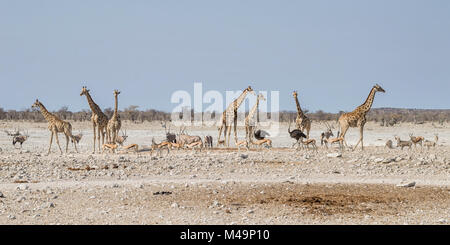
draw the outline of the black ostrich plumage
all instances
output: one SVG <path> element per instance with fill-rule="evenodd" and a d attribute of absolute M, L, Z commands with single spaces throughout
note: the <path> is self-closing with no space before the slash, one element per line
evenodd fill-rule
<path fill-rule="evenodd" d="M 259 140 L 266 139 L 264 138 L 271 135 L 267 132 L 263 130 L 258 130 L 256 131 L 255 131 L 254 135 L 257 140 Z"/>

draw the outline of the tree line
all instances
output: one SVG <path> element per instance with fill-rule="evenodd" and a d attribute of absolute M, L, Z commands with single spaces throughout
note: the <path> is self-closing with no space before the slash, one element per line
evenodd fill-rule
<path fill-rule="evenodd" d="M 441 124 L 450 121 L 450 109 L 409 109 L 387 108 L 373 108 L 367 115 L 367 120 L 377 122 L 384 126 L 392 126 L 398 123 L 405 122 L 411 122 L 419 124 L 427 122 L 437 122 Z M 138 110 L 139 106 L 132 105 L 125 109 L 118 112 L 122 120 L 128 120 L 136 123 L 150 121 L 170 121 L 172 117 L 171 113 L 151 109 L 147 110 Z M 45 119 L 38 110 L 27 109 L 19 111 L 15 110 L 5 110 L 0 107 L 0 120 L 17 121 L 22 121 L 43 122 Z M 58 110 L 52 112 L 63 120 L 80 121 L 90 121 L 91 117 L 91 110 L 84 110 L 76 112 L 69 111 L 68 107 L 64 106 Z M 304 110 L 307 116 L 314 121 L 337 121 L 340 115 L 344 113 L 343 111 L 336 113 L 330 113 L 320 110 L 315 112 L 311 112 Z M 279 114 L 279 122 L 287 122 L 295 120 L 297 113 L 294 111 L 281 111 Z M 112 108 L 106 108 L 103 112 L 110 118 L 114 112 Z M 221 113 L 213 112 L 211 118 L 219 120 Z M 191 109 L 191 121 L 195 118 L 194 111 Z M 182 119 L 184 113 L 180 113 L 177 117 Z M 270 113 L 267 113 L 267 118 L 270 118 Z M 198 117 L 202 118 L 203 114 L 199 114 Z M 248 112 L 240 116 L 245 117 Z"/>

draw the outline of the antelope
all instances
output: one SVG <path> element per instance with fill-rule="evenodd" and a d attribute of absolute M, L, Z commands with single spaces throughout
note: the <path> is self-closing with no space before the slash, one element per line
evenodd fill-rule
<path fill-rule="evenodd" d="M 177 150 L 181 148 L 181 145 L 179 143 L 175 143 L 171 142 L 170 145 L 170 146 L 172 149 L 176 148 Z"/>
<path fill-rule="evenodd" d="M 18 129 L 17 128 L 15 132 L 10 132 L 6 130 L 3 131 L 9 136 L 16 137 L 16 136 L 20 136 L 21 134 L 20 135 L 20 130 Z"/>
<path fill-rule="evenodd" d="M 413 143 L 416 148 L 416 144 L 421 144 L 419 145 L 423 146 L 422 144 L 424 140 L 424 137 L 420 136 L 416 137 L 412 135 L 414 134 L 410 133 L 409 135 L 412 143 Z"/>
<path fill-rule="evenodd" d="M 331 137 L 334 137 L 334 135 L 332 131 L 332 127 L 326 122 L 324 122 L 327 128 L 327 130 L 326 131 L 321 133 L 321 144 L 322 146 L 325 142 L 324 141 L 326 138 L 327 140 Z"/>
<path fill-rule="evenodd" d="M 218 146 L 222 145 L 223 146 L 225 147 L 225 140 L 219 140 L 218 142 Z"/>
<path fill-rule="evenodd" d="M 386 147 L 390 149 L 393 149 L 393 144 L 392 140 L 388 140 L 385 144 L 385 148 Z"/>
<path fill-rule="evenodd" d="M 170 142 L 166 141 L 164 141 L 158 144 L 154 141 L 154 138 L 152 138 L 151 154 L 153 154 L 154 151 L 157 150 L 161 156 L 161 150 L 165 148 L 166 150 L 167 148 L 167 153 L 168 155 L 170 151 L 170 147 L 173 145 Z"/>
<path fill-rule="evenodd" d="M 334 138 L 326 139 L 324 141 L 326 148 L 328 148 L 328 143 L 329 143 L 331 147 L 332 144 L 339 143 L 339 147 L 342 149 L 345 143 L 344 138 L 342 137 L 338 137 Z"/>
<path fill-rule="evenodd" d="M 208 136 L 210 135 L 206 136 L 205 136 L 204 140 L 205 144 L 205 148 L 212 148 L 213 146 L 213 140 L 212 136 Z"/>
<path fill-rule="evenodd" d="M 186 145 L 187 148 L 192 148 L 193 150 L 198 147 L 200 148 L 200 152 L 202 150 L 203 146 L 203 142 L 201 141 L 197 141 L 193 142 L 189 144 Z"/>
<path fill-rule="evenodd" d="M 435 134 L 435 139 L 434 143 L 433 141 L 426 140 L 425 139 L 424 144 L 427 148 L 428 150 L 431 147 L 436 147 L 438 140 L 439 139 L 438 134 Z"/>
<path fill-rule="evenodd" d="M 118 145 L 116 144 L 103 144 L 102 148 L 102 150 L 103 148 L 102 153 L 106 150 L 108 149 L 109 150 L 114 153 L 115 153 L 115 151 L 118 147 Z"/>
<path fill-rule="evenodd" d="M 76 135 L 73 135 L 72 139 L 71 137 L 71 143 L 74 144 L 74 143 L 79 144 L 79 141 L 82 139 L 83 135 L 83 134 L 80 130 L 80 133 Z"/>
<path fill-rule="evenodd" d="M 309 149 L 309 145 L 312 145 L 313 149 L 317 151 L 316 140 L 314 139 L 306 139 L 308 140 L 301 141 L 306 148 Z"/>
<path fill-rule="evenodd" d="M 200 142 L 203 144 L 202 140 L 200 136 L 191 136 L 186 134 L 184 130 L 185 128 L 181 129 L 180 130 L 180 134 L 178 137 L 177 142 L 182 146 L 191 144 L 195 142 Z"/>
<path fill-rule="evenodd" d="M 168 130 L 167 128 L 167 122 L 163 122 L 165 123 L 161 123 L 163 128 L 165 129 L 166 136 L 166 140 L 171 143 L 176 143 L 176 134 L 170 133 L 170 124 Z"/>
<path fill-rule="evenodd" d="M 249 144 L 247 140 L 244 140 L 237 142 L 236 145 L 237 146 L 239 151 L 240 151 L 240 147 L 243 146 L 248 150 L 249 150 Z"/>
<path fill-rule="evenodd" d="M 397 147 L 401 147 L 402 151 L 404 147 L 409 147 L 410 150 L 412 146 L 412 142 L 410 141 L 402 141 L 400 138 L 400 137 L 395 136 L 395 138 L 397 141 Z"/>
<path fill-rule="evenodd" d="M 270 148 L 272 147 L 272 140 L 268 139 L 261 139 L 263 140 L 258 140 L 251 143 L 260 147 L 264 144 L 268 145 L 266 146 Z"/>
<path fill-rule="evenodd" d="M 123 146 L 123 144 L 126 140 L 128 137 L 125 129 L 125 132 L 121 130 L 122 135 L 121 136 L 117 136 L 116 138 L 116 142 L 114 142 L 120 145 Z"/>
<path fill-rule="evenodd" d="M 139 150 L 138 148 L 139 148 L 137 144 L 132 144 L 122 147 L 125 151 L 134 150 L 136 152 L 140 151 Z"/>
<path fill-rule="evenodd" d="M 20 132 L 18 136 L 14 136 L 13 138 L 13 142 L 12 142 L 14 146 L 14 148 L 16 143 L 20 143 L 20 147 L 22 150 L 22 145 L 29 137 L 28 133 L 25 133 L 25 135 L 20 135 Z"/>

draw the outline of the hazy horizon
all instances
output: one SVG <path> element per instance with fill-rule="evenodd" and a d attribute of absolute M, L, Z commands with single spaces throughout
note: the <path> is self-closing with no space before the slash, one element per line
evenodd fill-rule
<path fill-rule="evenodd" d="M 121 110 L 135 104 L 142 110 L 151 109 L 169 112 L 178 105 L 170 102 L 173 91 L 184 90 L 193 94 L 194 81 L 203 83 L 203 91 L 216 90 L 220 92 L 242 90 L 250 85 L 257 91 L 280 91 L 280 111 L 296 111 L 295 103 L 291 93 L 297 89 L 302 108 L 313 112 L 320 110 L 327 112 L 351 111 L 364 102 L 373 84 L 378 83 L 387 91 L 376 96 L 373 108 L 442 109 L 450 108 L 450 102 L 447 98 L 450 87 L 450 1 L 443 0 L 425 1 L 416 0 L 376 1 L 361 0 L 323 1 L 188 1 L 12 1 L 0 0 L 0 25 L 1 31 L 0 82 L 3 86 L 0 102 L 0 108 L 20 110 L 30 108 L 36 98 L 40 99 L 50 111 L 57 110 L 66 105 L 72 111 L 89 109 L 86 98 L 79 96 L 82 86 L 88 86 L 95 101 L 102 109 L 114 107 L 113 89 L 120 89 L 119 106 Z"/>

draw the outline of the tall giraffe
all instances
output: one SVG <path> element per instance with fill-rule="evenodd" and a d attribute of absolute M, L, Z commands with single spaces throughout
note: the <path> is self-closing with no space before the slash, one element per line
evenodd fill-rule
<path fill-rule="evenodd" d="M 298 95 L 297 91 L 293 91 L 293 96 L 295 100 L 297 108 L 297 113 L 296 124 L 297 128 L 301 130 L 302 132 L 306 132 L 307 139 L 309 139 L 309 135 L 311 127 L 311 121 L 303 112 L 300 106 L 300 104 L 298 100 Z"/>
<path fill-rule="evenodd" d="M 107 126 L 108 120 L 107 116 L 103 113 L 99 107 L 93 100 L 89 93 L 90 90 L 87 89 L 87 87 L 83 86 L 80 96 L 81 96 L 85 95 L 87 99 L 89 105 L 92 111 L 91 122 L 92 120 L 93 126 L 94 138 L 93 153 L 95 153 L 96 130 L 96 126 L 97 127 L 98 137 L 98 149 L 100 153 L 101 151 L 100 137 L 102 137 L 102 145 L 104 144 L 105 130 Z"/>
<path fill-rule="evenodd" d="M 355 150 L 360 142 L 362 150 L 364 149 L 363 144 L 363 134 L 364 126 L 366 122 L 366 113 L 370 110 L 373 103 L 376 92 L 381 92 L 385 93 L 385 90 L 380 86 L 377 83 L 371 90 L 365 102 L 361 105 L 357 107 L 354 111 L 341 115 L 338 121 L 339 121 L 341 132 L 341 137 L 344 138 L 344 144 L 345 142 L 345 135 L 349 127 L 359 127 L 360 131 L 360 138 L 353 150 Z"/>
<path fill-rule="evenodd" d="M 259 93 L 257 97 L 256 102 L 252 109 L 251 109 L 249 113 L 245 119 L 246 137 L 246 139 L 248 143 L 252 143 L 253 141 L 253 132 L 256 124 L 255 120 L 253 120 L 254 115 L 258 109 L 260 100 L 266 100 L 263 94 Z"/>
<path fill-rule="evenodd" d="M 221 123 L 221 125 L 218 130 L 219 130 L 218 143 L 219 144 L 222 131 L 225 127 L 224 134 L 224 139 L 227 143 L 227 146 L 229 146 L 229 139 L 230 137 L 232 124 L 234 124 L 234 128 L 235 142 L 237 142 L 237 110 L 244 100 L 249 92 L 255 94 L 255 93 L 251 87 L 252 86 L 247 86 L 249 87 L 245 89 L 240 96 L 231 103 L 230 104 L 222 114 Z M 228 137 L 227 139 L 227 135 L 228 133 Z"/>
<path fill-rule="evenodd" d="M 63 153 L 59 143 L 58 133 L 64 133 L 66 138 L 66 154 L 68 151 L 69 138 L 74 139 L 72 133 L 72 127 L 70 123 L 62 120 L 55 115 L 49 112 L 41 102 L 40 103 L 38 99 L 37 98 L 35 102 L 32 106 L 32 108 L 39 108 L 41 113 L 44 117 L 48 123 L 48 128 L 51 132 L 50 143 L 48 151 L 48 154 L 50 154 L 53 137 L 54 135 L 60 151 L 62 155 Z M 78 152 L 75 140 L 73 140 L 76 152 L 78 153 Z"/>
<path fill-rule="evenodd" d="M 117 90 L 114 90 L 115 103 L 115 107 L 114 112 L 110 120 L 108 121 L 106 130 L 107 132 L 107 139 L 110 143 L 115 144 L 121 125 L 120 115 L 118 113 L 118 95 L 121 93 Z"/>

